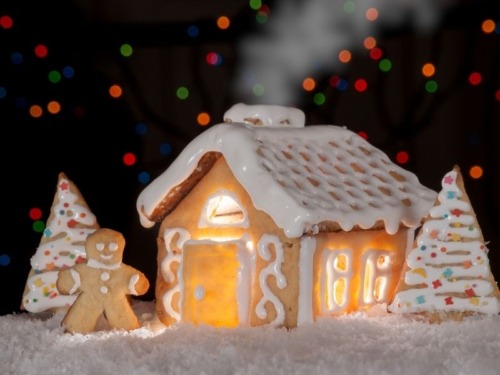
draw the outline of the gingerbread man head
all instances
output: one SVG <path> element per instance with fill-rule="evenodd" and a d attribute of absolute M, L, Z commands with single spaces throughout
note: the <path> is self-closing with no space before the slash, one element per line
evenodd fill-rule
<path fill-rule="evenodd" d="M 125 245 L 125 240 L 122 234 L 116 231 L 107 228 L 103 228 L 88 236 L 85 247 L 86 251 L 87 259 L 90 260 L 96 261 L 105 265 L 110 265 L 122 263 L 122 258 Z"/>

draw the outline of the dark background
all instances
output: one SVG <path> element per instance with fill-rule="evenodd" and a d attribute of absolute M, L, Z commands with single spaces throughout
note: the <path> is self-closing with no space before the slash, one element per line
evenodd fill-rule
<path fill-rule="evenodd" d="M 141 228 L 135 206 L 136 198 L 147 182 L 162 173 L 190 140 L 207 128 L 196 123 L 199 112 L 210 114 L 209 126 L 221 122 L 224 112 L 236 102 L 294 105 L 304 110 L 308 124 L 336 124 L 367 133 L 369 141 L 395 160 L 399 151 L 406 151 L 410 159 L 401 165 L 415 173 L 424 185 L 439 191 L 441 178 L 457 163 L 462 169 L 467 189 L 490 250 L 489 257 L 496 280 L 500 279 L 500 241 L 498 213 L 500 209 L 499 135 L 500 115 L 500 15 L 498 1 L 381 1 L 377 21 L 364 20 L 366 1 L 263 1 L 229 0 L 207 1 L 184 0 L 160 1 L 69 0 L 65 1 L 1 1 L 0 14 L 14 22 L 0 23 L 0 101 L 3 239 L 0 248 L 1 315 L 19 311 L 24 286 L 41 234 L 29 210 L 40 208 L 43 222 L 48 219 L 59 172 L 65 172 L 77 185 L 101 225 L 121 231 L 128 241 L 123 261 L 145 272 L 153 285 L 156 275 L 156 229 Z M 383 71 L 362 42 L 368 36 L 374 36 L 382 53 L 392 64 L 390 71 Z M 53 83 L 48 77 L 51 71 L 61 72 L 69 65 L 75 74 Z M 422 75 L 422 65 L 428 62 L 435 64 L 436 72 L 430 79 Z M 218 29 L 216 19 L 225 14 L 232 23 L 227 30 Z M 312 92 L 302 89 L 302 79 L 313 77 L 317 86 Z M 114 83 L 121 86 L 124 95 L 113 99 L 107 91 Z M 353 55 L 348 63 L 338 63 L 340 49 L 349 49 Z M 481 166 L 485 174 L 477 180 L 469 176 L 471 166 Z M 62 110 L 55 114 L 47 112 L 48 102 L 59 101 Z M 497 24 L 492 32 L 483 32 L 482 23 L 489 19 Z M 133 47 L 132 56 L 123 56 L 119 49 L 125 42 Z M 34 48 L 42 43 L 49 51 L 45 57 L 36 56 Z M 33 105 L 41 106 L 44 112 L 38 119 L 29 114 Z M 189 97 L 180 100 L 175 91 L 182 86 L 189 89 Z M 132 152 L 138 159 L 131 165 L 124 165 L 123 156 Z M 359 93 L 354 82 L 363 78 L 369 86 Z M 437 83 L 437 92 L 428 92 L 425 85 L 431 79 Z M 473 85 L 468 78 L 475 72 L 481 75 L 481 82 Z M 257 83 L 266 89 L 261 97 L 252 93 Z M 212 65 L 205 60 L 211 52 L 221 60 Z M 153 287 L 143 299 L 153 299 Z"/>

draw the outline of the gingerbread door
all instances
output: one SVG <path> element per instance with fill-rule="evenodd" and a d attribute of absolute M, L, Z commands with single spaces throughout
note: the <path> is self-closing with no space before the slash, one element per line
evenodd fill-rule
<path fill-rule="evenodd" d="M 248 308 L 250 300 L 250 293 L 251 265 L 249 252 L 246 247 L 246 243 L 242 240 L 223 242 L 204 240 L 189 240 L 184 244 L 182 266 L 182 297 L 181 308 L 183 321 L 195 324 L 206 324 L 219 327 L 235 327 L 246 323 L 248 316 Z"/>

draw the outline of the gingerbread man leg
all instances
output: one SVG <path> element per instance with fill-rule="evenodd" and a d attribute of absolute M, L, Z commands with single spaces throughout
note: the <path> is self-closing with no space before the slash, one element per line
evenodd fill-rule
<path fill-rule="evenodd" d="M 129 330 L 133 330 L 139 328 L 140 326 L 139 322 L 126 298 L 126 297 L 117 299 L 113 300 L 114 301 L 109 300 L 105 302 L 104 313 L 109 324 L 112 328 Z"/>
<path fill-rule="evenodd" d="M 99 317 L 103 313 L 103 308 L 97 299 L 90 294 L 86 293 L 82 293 L 78 297 L 69 310 L 62 322 L 62 326 L 64 327 L 66 332 L 75 333 L 83 333 L 81 334 L 92 332 L 96 325 Z"/>

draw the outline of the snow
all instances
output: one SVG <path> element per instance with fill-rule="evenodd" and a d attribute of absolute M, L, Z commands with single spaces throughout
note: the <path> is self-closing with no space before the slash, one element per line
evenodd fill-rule
<path fill-rule="evenodd" d="M 386 313 L 386 305 L 380 305 L 366 312 L 353 314 L 337 318 L 323 318 L 314 323 L 301 326 L 291 331 L 270 327 L 225 329 L 180 324 L 170 328 L 163 327 L 154 319 L 153 302 L 137 301 L 133 307 L 142 324 L 141 328 L 131 332 L 107 330 L 104 320 L 100 321 L 96 332 L 86 335 L 64 333 L 59 324 L 65 314 L 13 314 L 0 317 L 0 374 L 121 374 L 310 374 L 477 374 L 498 374 L 500 370 L 500 315 L 468 317 L 461 321 L 436 324 Z"/>

